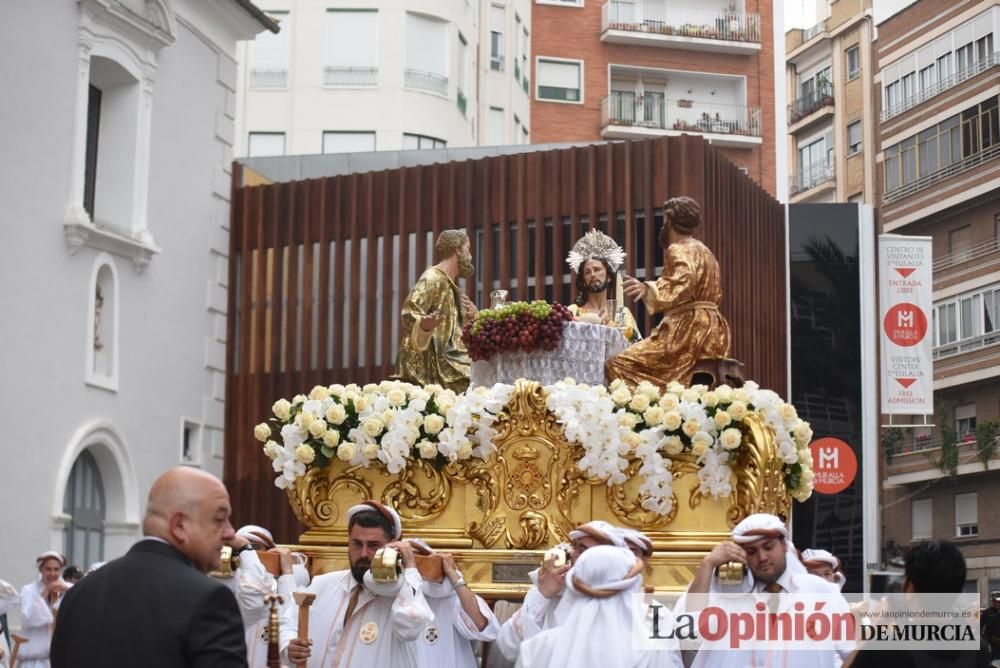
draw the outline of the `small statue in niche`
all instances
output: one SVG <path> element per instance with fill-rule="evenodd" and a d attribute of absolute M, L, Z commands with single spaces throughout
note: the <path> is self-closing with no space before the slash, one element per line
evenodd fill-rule
<path fill-rule="evenodd" d="M 103 343 L 101 339 L 101 319 L 104 299 L 100 283 L 95 286 L 94 315 L 93 348 L 95 352 L 103 350 Z"/>

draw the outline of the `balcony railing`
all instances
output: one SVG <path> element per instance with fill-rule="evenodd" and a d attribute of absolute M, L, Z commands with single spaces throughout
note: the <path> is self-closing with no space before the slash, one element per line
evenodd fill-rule
<path fill-rule="evenodd" d="M 441 95 L 447 96 L 448 81 L 447 77 L 434 73 L 428 72 L 421 70 L 407 68 L 404 73 L 404 83 L 405 87 L 414 89 L 427 91 Z"/>
<path fill-rule="evenodd" d="M 658 35 L 760 43 L 760 14 L 731 11 L 703 10 L 667 6 L 662 1 L 628 0 L 610 0 L 602 8 L 602 31 L 615 30 L 646 33 Z"/>
<path fill-rule="evenodd" d="M 962 354 L 994 345 L 1000 342 L 1000 331 L 994 331 L 975 337 L 961 340 L 950 343 L 937 346 L 933 350 L 933 358 L 936 360 Z"/>
<path fill-rule="evenodd" d="M 974 61 L 971 67 L 959 70 L 950 76 L 937 81 L 929 86 L 918 91 L 912 95 L 882 110 L 881 115 L 881 121 L 885 121 L 909 109 L 914 107 L 939 94 L 976 76 L 986 70 L 1000 63 L 1000 52 L 994 52 L 984 59 Z"/>
<path fill-rule="evenodd" d="M 801 169 L 789 179 L 789 194 L 792 195 L 809 190 L 825 182 L 834 180 L 835 175 L 834 160 L 831 158 L 810 165 Z"/>
<path fill-rule="evenodd" d="M 806 95 L 797 99 L 792 103 L 788 105 L 789 120 L 789 124 L 793 124 L 820 109 L 826 106 L 834 104 L 833 91 L 832 84 L 828 82 L 822 82 L 812 91 Z"/>
<path fill-rule="evenodd" d="M 493 55 L 490 59 L 490 66 L 491 70 L 498 71 L 504 71 L 505 57 L 502 55 Z"/>
<path fill-rule="evenodd" d="M 466 115 L 467 105 L 467 98 L 461 89 L 458 89 L 457 94 L 457 104 L 458 108 L 464 117 Z"/>
<path fill-rule="evenodd" d="M 936 257 L 933 263 L 933 272 L 936 273 L 960 264 L 981 258 L 1000 250 L 1000 239 L 994 238 L 957 251 Z"/>
<path fill-rule="evenodd" d="M 995 144 L 980 152 L 954 162 L 940 169 L 895 189 L 887 192 L 883 196 L 883 204 L 891 204 L 919 191 L 959 174 L 975 168 L 1000 156 L 1000 144 Z"/>
<path fill-rule="evenodd" d="M 826 20 L 824 19 L 816 24 L 803 30 L 802 39 L 803 43 L 807 42 L 814 37 L 818 35 L 826 30 Z"/>
<path fill-rule="evenodd" d="M 328 66 L 324 68 L 324 85 L 329 86 L 373 86 L 377 84 L 378 67 L 342 67 Z"/>
<path fill-rule="evenodd" d="M 719 104 L 698 103 L 688 100 L 674 100 L 648 94 L 637 97 L 634 92 L 612 91 L 610 95 L 602 101 L 602 128 L 610 125 L 703 133 L 752 136 L 761 137 L 761 116 L 759 107 Z"/>
<path fill-rule="evenodd" d="M 287 87 L 287 78 L 288 72 L 287 68 L 252 68 L 250 71 L 250 88 L 283 88 Z"/>
<path fill-rule="evenodd" d="M 940 447 L 942 442 L 940 437 L 930 436 L 919 436 L 910 441 L 900 441 L 894 444 L 888 451 L 894 456 L 913 453 L 929 451 Z"/>

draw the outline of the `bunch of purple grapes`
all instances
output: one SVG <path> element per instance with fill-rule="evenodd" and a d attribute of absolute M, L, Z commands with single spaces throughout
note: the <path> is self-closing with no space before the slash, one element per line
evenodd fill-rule
<path fill-rule="evenodd" d="M 530 303 L 515 302 L 494 310 L 488 309 L 480 311 L 475 321 L 467 323 L 463 331 L 462 338 L 473 360 L 488 360 L 498 352 L 511 352 L 519 349 L 529 353 L 537 349 L 555 350 L 561 342 L 564 322 L 574 319 L 566 306 L 557 303 L 549 304 L 539 299 Z"/>

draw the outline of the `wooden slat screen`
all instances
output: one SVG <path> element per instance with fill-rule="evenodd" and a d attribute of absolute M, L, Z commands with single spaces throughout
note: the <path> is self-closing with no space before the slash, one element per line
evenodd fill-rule
<path fill-rule="evenodd" d="M 545 299 L 568 303 L 577 295 L 564 259 L 575 240 L 593 225 L 614 236 L 629 252 L 625 271 L 642 279 L 656 279 L 664 257 L 656 241 L 662 221 L 661 203 L 669 196 L 688 195 L 702 202 L 704 223 L 698 234 L 716 254 L 722 267 L 725 293 L 722 308 L 733 330 L 733 356 L 745 363 L 748 376 L 784 395 L 786 388 L 785 236 L 783 207 L 722 155 L 696 137 L 684 136 L 523 153 L 295 182 L 239 187 L 241 169 L 234 170 L 231 216 L 225 443 L 225 481 L 234 499 L 234 522 L 266 525 L 280 542 L 294 542 L 303 528 L 296 521 L 252 432 L 253 425 L 267 418 L 274 400 L 307 392 L 315 384 L 378 382 L 392 374 L 399 331 L 399 309 L 418 274 L 432 262 L 433 239 L 443 229 L 465 228 L 471 237 L 478 274 L 465 283 L 465 291 L 481 307 L 487 305 L 491 288 L 508 288 L 512 299 Z M 651 323 L 641 308 L 636 309 L 642 331 L 649 332 Z"/>

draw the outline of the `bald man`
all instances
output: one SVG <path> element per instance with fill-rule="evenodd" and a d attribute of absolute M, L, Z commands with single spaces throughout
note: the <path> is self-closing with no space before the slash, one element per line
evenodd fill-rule
<path fill-rule="evenodd" d="M 205 574 L 219 565 L 221 546 L 234 538 L 228 492 L 218 479 L 200 470 L 181 467 L 169 470 L 154 482 L 149 494 L 143 525 L 144 538 L 135 544 L 125 556 L 110 562 L 85 578 L 68 592 L 60 607 L 52 643 L 51 662 L 53 668 L 79 666 L 168 668 L 193 667 L 231 668 L 247 666 L 243 627 L 237 603 L 230 589 Z"/>

